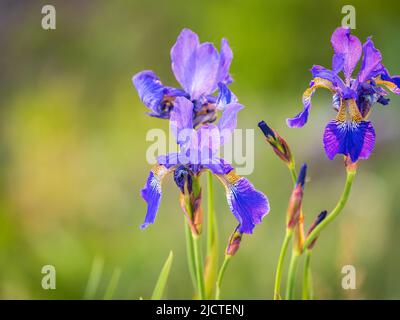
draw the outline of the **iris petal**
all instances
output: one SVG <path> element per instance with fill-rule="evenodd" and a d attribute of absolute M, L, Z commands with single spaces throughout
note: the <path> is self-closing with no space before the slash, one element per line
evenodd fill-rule
<path fill-rule="evenodd" d="M 224 110 L 227 105 L 231 103 L 235 103 L 239 100 L 237 98 L 229 89 L 224 83 L 220 82 L 219 84 L 218 82 L 219 93 L 216 102 L 217 108 L 220 110 Z"/>
<path fill-rule="evenodd" d="M 146 70 L 136 74 L 132 79 L 132 81 L 138 93 L 140 98 L 145 105 L 153 111 L 150 115 L 169 118 L 167 116 L 160 113 L 159 107 L 164 97 L 164 87 L 160 80 L 153 71 Z"/>
<path fill-rule="evenodd" d="M 186 145 L 189 143 L 194 130 L 193 129 L 193 105 L 191 101 L 183 97 L 177 97 L 174 102 L 174 107 L 171 113 L 170 120 L 170 128 L 173 134 L 175 135 L 177 143 L 181 146 Z"/>
<path fill-rule="evenodd" d="M 213 44 L 209 43 L 202 43 L 196 51 L 193 64 L 189 66 L 187 72 L 192 74 L 192 80 L 189 87 L 187 91 L 190 95 L 193 100 L 199 99 L 201 96 L 210 94 L 214 92 L 216 88 L 217 84 L 217 78 L 219 70 L 219 55 L 216 49 Z"/>
<path fill-rule="evenodd" d="M 165 166 L 161 165 L 157 165 L 151 170 L 144 188 L 142 189 L 141 194 L 142 198 L 147 202 L 147 211 L 144 222 L 141 226 L 141 229 L 145 229 L 148 225 L 154 223 L 156 216 L 160 203 L 162 194 L 161 185 L 162 180 L 169 171 Z"/>
<path fill-rule="evenodd" d="M 325 129 L 323 141 L 325 151 L 329 159 L 332 160 L 336 154 L 342 154 L 351 157 L 352 162 L 356 162 L 359 158 L 367 159 L 373 151 L 375 143 L 375 131 L 370 121 L 350 122 L 342 122 L 337 120 L 333 120 L 328 123 Z"/>
<path fill-rule="evenodd" d="M 188 29 L 183 29 L 179 35 L 176 42 L 172 48 L 171 51 L 172 69 L 177 80 L 185 91 L 189 93 L 190 86 L 192 81 L 192 75 L 189 71 L 194 68 L 193 64 L 195 63 L 195 54 L 196 50 L 199 45 L 199 39 L 197 35 L 192 31 Z"/>
<path fill-rule="evenodd" d="M 287 125 L 290 127 L 298 127 L 296 128 L 303 127 L 307 123 L 311 106 L 311 100 L 314 93 L 317 88 L 324 88 L 330 90 L 333 94 L 334 90 L 334 87 L 331 81 L 318 77 L 313 79 L 310 86 L 303 94 L 303 99 L 302 97 L 303 105 L 303 110 L 298 114 L 292 118 L 287 118 Z"/>
<path fill-rule="evenodd" d="M 244 108 L 243 105 L 236 103 L 231 103 L 226 106 L 218 123 L 218 127 L 220 132 L 220 146 L 228 142 L 231 137 L 237 125 L 237 113 Z"/>
<path fill-rule="evenodd" d="M 365 81 L 370 80 L 374 73 L 377 69 L 381 69 L 381 65 L 382 57 L 380 51 L 376 49 L 372 40 L 369 37 L 363 46 L 364 57 L 363 57 L 361 66 L 360 71 L 358 75 L 358 81 L 361 83 Z"/>
<path fill-rule="evenodd" d="M 362 50 L 362 46 L 360 41 L 357 37 L 350 34 L 350 28 L 338 27 L 334 32 L 331 38 L 331 42 L 336 58 L 333 59 L 334 63 L 334 69 L 339 69 L 335 62 L 343 60 L 342 64 L 343 66 L 343 71 L 346 79 L 350 79 L 351 75 L 359 60 L 361 56 Z"/>
<path fill-rule="evenodd" d="M 192 31 L 188 29 L 183 29 L 171 50 L 172 68 L 176 78 L 186 92 L 189 93 L 191 100 L 197 100 L 205 96 L 212 94 L 216 89 L 219 82 L 228 84 L 232 82 L 229 72 L 230 65 L 233 57 L 233 53 L 226 39 L 222 39 L 221 44 L 221 49 L 220 54 L 212 43 L 204 43 L 200 44 L 198 36 Z"/>
<path fill-rule="evenodd" d="M 228 174 L 222 175 L 216 175 L 223 184 L 225 186 L 227 201 L 231 211 L 239 222 L 239 231 L 243 233 L 251 234 L 255 226 L 261 222 L 263 217 L 269 212 L 269 203 L 267 197 L 262 193 L 254 188 L 250 181 L 242 177 L 239 177 L 232 169 Z"/>
<path fill-rule="evenodd" d="M 390 77 L 391 76 L 385 77 L 381 76 L 374 80 L 377 85 L 383 85 L 392 92 L 398 95 L 400 95 L 400 76 L 396 76 Z"/>
<path fill-rule="evenodd" d="M 231 49 L 227 40 L 223 38 L 221 41 L 220 56 L 218 72 L 216 80 L 216 84 L 220 82 L 226 84 L 232 83 L 232 79 L 229 74 L 229 70 L 233 57 L 233 53 Z"/>
<path fill-rule="evenodd" d="M 210 164 L 204 164 L 203 166 L 208 169 L 211 170 L 212 173 L 217 174 L 224 175 L 222 174 L 227 174 L 233 170 L 233 167 L 223 159 L 219 158 L 213 158 Z"/>

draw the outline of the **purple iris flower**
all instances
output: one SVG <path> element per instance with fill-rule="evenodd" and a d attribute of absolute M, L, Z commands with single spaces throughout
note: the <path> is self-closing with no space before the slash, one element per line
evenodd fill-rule
<path fill-rule="evenodd" d="M 385 106 L 390 102 L 386 97 L 389 93 L 379 86 L 384 86 L 394 93 L 400 96 L 400 76 L 391 76 L 382 63 L 382 57 L 380 51 L 376 49 L 370 36 L 363 46 L 357 37 L 350 34 L 350 28 L 338 27 L 332 35 L 331 41 L 334 51 L 332 62 L 332 71 L 318 65 L 314 65 L 311 70 L 313 78 L 308 89 L 303 93 L 304 110 L 294 117 L 286 120 L 289 127 L 301 127 L 306 124 L 311 107 L 311 98 L 317 88 L 324 88 L 330 90 L 333 95 L 333 107 L 337 112 L 336 118 L 328 123 L 325 129 L 323 140 L 324 148 L 328 158 L 332 160 L 336 154 L 342 154 L 350 157 L 351 161 L 355 162 L 359 159 L 367 159 L 373 151 L 375 143 L 375 131 L 371 122 L 367 120 L 370 114 L 372 106 L 377 102 Z M 360 70 L 357 76 L 352 77 L 353 72 L 362 55 Z M 344 80 L 338 75 L 343 72 Z"/>
<path fill-rule="evenodd" d="M 219 53 L 212 43 L 200 43 L 197 34 L 188 29 L 183 29 L 178 37 L 176 42 L 171 50 L 172 69 L 176 79 L 180 84 L 182 89 L 164 86 L 160 80 L 154 72 L 147 70 L 137 73 L 132 80 L 135 87 L 143 103 L 152 111 L 147 114 L 155 117 L 168 119 L 174 106 L 174 102 L 177 97 L 184 97 L 192 101 L 194 110 L 193 115 L 194 119 L 193 123 L 194 127 L 206 123 L 216 121 L 217 97 L 213 95 L 219 87 L 231 84 L 232 79 L 229 74 L 229 70 L 233 55 L 232 51 L 226 39 L 222 39 Z"/>
<path fill-rule="evenodd" d="M 185 187 L 191 191 L 191 179 L 198 176 L 206 170 L 210 170 L 225 187 L 227 201 L 230 209 L 239 223 L 238 231 L 244 233 L 252 233 L 254 228 L 269 211 L 269 203 L 267 197 L 259 191 L 246 179 L 237 175 L 232 166 L 218 156 L 219 147 L 227 142 L 236 126 L 236 113 L 244 107 L 236 102 L 227 104 L 222 103 L 224 110 L 217 125 L 211 124 L 206 124 L 197 129 L 193 129 L 194 114 L 193 102 L 184 97 L 177 97 L 174 102 L 174 107 L 171 111 L 170 120 L 170 127 L 181 150 L 177 153 L 171 153 L 167 155 L 158 157 L 158 164 L 152 169 L 141 195 L 148 205 L 145 220 L 141 227 L 145 228 L 155 220 L 161 199 L 161 183 L 166 174 L 173 173 L 175 182 L 183 194 Z"/>

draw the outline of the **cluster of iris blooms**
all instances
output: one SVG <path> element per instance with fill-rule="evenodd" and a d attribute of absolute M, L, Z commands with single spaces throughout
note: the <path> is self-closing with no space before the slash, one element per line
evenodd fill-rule
<path fill-rule="evenodd" d="M 147 70 L 140 72 L 133 77 L 133 83 L 143 103 L 150 109 L 147 115 L 168 120 L 180 151 L 157 157 L 157 164 L 151 170 L 141 196 L 147 203 L 147 211 L 142 228 L 154 223 L 162 196 L 161 185 L 165 176 L 171 174 L 180 192 L 180 204 L 186 218 L 188 260 L 196 297 L 200 299 L 219 298 L 222 278 L 229 260 L 238 251 L 244 233 L 249 235 L 269 212 L 269 199 L 260 191 L 256 190 L 249 180 L 236 174 L 233 167 L 223 159 L 218 157 L 218 149 L 228 141 L 237 125 L 237 113 L 244 108 L 229 88 L 233 80 L 229 73 L 233 53 L 226 39 L 222 39 L 219 52 L 212 43 L 200 43 L 198 36 L 189 29 L 183 29 L 171 50 L 172 71 L 181 88 L 165 86 L 154 72 Z M 312 81 L 303 95 L 303 110 L 293 118 L 287 119 L 287 125 L 292 128 L 304 126 L 308 120 L 311 107 L 311 99 L 317 88 L 326 88 L 333 94 L 332 105 L 337 117 L 328 123 L 323 134 L 323 144 L 327 157 L 332 160 L 337 154 L 343 155 L 347 174 L 345 186 L 337 205 L 331 212 L 323 211 L 316 217 L 306 233 L 302 205 L 307 166 L 303 165 L 297 175 L 294 157 L 287 142 L 262 120 L 258 125 L 273 150 L 286 164 L 292 175 L 294 186 L 288 205 L 285 235 L 278 261 L 275 280 L 274 299 L 281 299 L 280 288 L 282 269 L 289 244 L 292 242 L 292 254 L 289 267 L 286 294 L 287 299 L 294 299 L 297 264 L 301 255 L 306 254 L 303 278 L 303 299 L 313 298 L 310 265 L 311 253 L 319 234 L 342 210 L 347 200 L 356 171 L 359 159 L 367 159 L 375 147 L 375 130 L 368 118 L 375 103 L 389 104 L 388 93 L 382 86 L 400 96 L 400 77 L 390 75 L 382 63 L 381 54 L 370 38 L 362 45 L 359 39 L 351 34 L 349 28 L 339 27 L 334 31 L 331 40 L 334 51 L 331 70 L 318 65 L 311 67 Z M 227 203 L 238 223 L 230 237 L 222 265 L 218 269 L 218 257 L 216 247 L 216 228 L 213 201 L 213 175 L 225 186 Z M 202 191 L 199 176 L 206 171 L 208 176 L 207 252 L 205 267 L 200 240 L 203 224 Z M 357 76 L 351 76 L 361 58 L 361 66 Z"/>

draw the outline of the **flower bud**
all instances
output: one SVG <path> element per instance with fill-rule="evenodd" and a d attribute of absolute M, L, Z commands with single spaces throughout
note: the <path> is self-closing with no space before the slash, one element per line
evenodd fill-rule
<path fill-rule="evenodd" d="M 307 165 L 303 163 L 303 165 L 298 176 L 296 184 L 292 192 L 289 202 L 287 213 L 287 228 L 292 229 L 296 226 L 299 221 L 299 218 L 301 214 L 301 208 L 305 181 L 307 169 Z"/>
<path fill-rule="evenodd" d="M 293 165 L 293 158 L 289 147 L 285 140 L 273 129 L 268 126 L 265 121 L 261 121 L 257 124 L 263 133 L 267 142 L 270 144 L 273 149 L 273 150 L 278 156 L 281 159 L 288 165 Z"/>
<path fill-rule="evenodd" d="M 328 211 L 324 210 L 317 216 L 311 225 L 308 231 L 307 236 L 325 219 L 327 215 L 327 212 Z M 315 238 L 310 244 L 307 248 L 309 250 L 313 249 L 313 247 L 314 247 L 318 237 L 315 237 Z"/>
<path fill-rule="evenodd" d="M 238 250 L 239 249 L 242 238 L 243 233 L 239 232 L 237 227 L 234 231 L 230 237 L 226 251 L 226 254 L 230 256 L 233 256 Z"/>

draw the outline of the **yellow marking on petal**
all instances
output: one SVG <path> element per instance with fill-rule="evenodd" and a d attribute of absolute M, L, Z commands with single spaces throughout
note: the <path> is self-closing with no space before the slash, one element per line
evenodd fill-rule
<path fill-rule="evenodd" d="M 374 80 L 377 85 L 382 85 L 386 86 L 389 90 L 393 92 L 393 93 L 400 94 L 400 88 L 396 86 L 396 84 L 392 82 L 383 80 L 379 77 L 378 77 L 374 79 Z"/>
<path fill-rule="evenodd" d="M 358 122 L 361 122 L 363 119 L 355 100 L 353 99 L 351 99 L 346 101 L 348 105 L 348 109 L 351 120 Z"/>
<path fill-rule="evenodd" d="M 339 110 L 336 117 L 336 120 L 341 122 L 345 122 L 346 118 L 347 118 L 346 113 L 347 115 L 346 109 L 347 111 L 346 104 L 346 103 L 341 100 Z"/>
<path fill-rule="evenodd" d="M 313 85 L 304 91 L 303 96 L 303 101 L 308 101 L 311 97 L 316 89 L 320 88 L 324 88 L 330 90 L 332 93 L 335 92 L 334 86 L 333 85 L 331 81 L 321 78 L 317 77 L 313 79 Z"/>
<path fill-rule="evenodd" d="M 170 170 L 168 169 L 163 165 L 155 165 L 151 170 L 156 178 L 161 181 L 165 176 L 166 175 L 168 174 Z"/>
<path fill-rule="evenodd" d="M 234 170 L 231 171 L 227 174 L 225 176 L 226 181 L 230 184 L 234 184 L 239 180 L 242 178 L 236 174 Z"/>
<path fill-rule="evenodd" d="M 349 99 L 341 102 L 341 104 L 338 113 L 336 117 L 336 120 L 340 122 L 344 122 L 347 120 L 356 121 L 354 122 L 359 122 L 363 120 L 363 118 L 354 99 Z"/>

